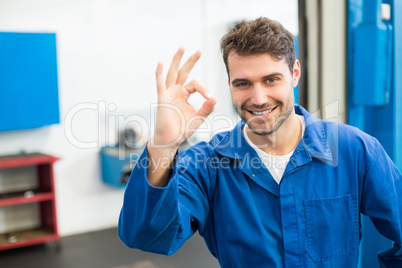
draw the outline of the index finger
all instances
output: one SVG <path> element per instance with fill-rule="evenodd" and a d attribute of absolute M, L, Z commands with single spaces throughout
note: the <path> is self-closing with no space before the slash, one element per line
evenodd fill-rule
<path fill-rule="evenodd" d="M 194 92 L 199 92 L 205 99 L 209 99 L 212 97 L 208 90 L 200 83 L 196 80 L 194 80 L 184 86 L 185 89 L 191 94 L 196 93 Z"/>

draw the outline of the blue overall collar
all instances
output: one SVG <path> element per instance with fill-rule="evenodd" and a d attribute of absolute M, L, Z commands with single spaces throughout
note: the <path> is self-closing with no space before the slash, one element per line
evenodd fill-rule
<path fill-rule="evenodd" d="M 322 120 L 318 119 L 309 113 L 302 107 L 298 105 L 294 106 L 296 114 L 303 115 L 305 119 L 306 129 L 302 139 L 295 150 L 294 155 L 297 152 L 304 151 L 305 155 L 310 158 L 317 158 L 326 161 L 332 161 L 332 155 L 327 140 L 327 133 L 322 122 Z M 214 138 L 211 142 L 216 152 L 229 158 L 238 159 L 242 159 L 249 153 L 253 155 L 255 154 L 255 150 L 248 144 L 243 135 L 242 129 L 246 123 L 242 120 L 237 124 L 233 130 L 226 133 L 220 138 Z"/>

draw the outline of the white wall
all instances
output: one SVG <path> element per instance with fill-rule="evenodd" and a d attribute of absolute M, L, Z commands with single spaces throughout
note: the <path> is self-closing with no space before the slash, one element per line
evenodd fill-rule
<path fill-rule="evenodd" d="M 236 120 L 231 104 L 225 69 L 219 53 L 219 40 L 233 22 L 246 18 L 252 19 L 263 15 L 282 22 L 292 33 L 297 33 L 297 0 L 169 0 L 150 0 L 146 1 L 130 0 L 35 0 L 0 0 L 0 31 L 37 32 L 55 32 L 57 36 L 58 64 L 61 124 L 33 130 L 0 133 L 0 154 L 16 153 L 21 150 L 42 152 L 61 157 L 55 168 L 58 220 L 60 235 L 68 235 L 116 226 L 124 192 L 102 184 L 100 173 L 99 147 L 113 140 L 116 129 L 105 128 L 111 122 L 105 122 L 104 110 L 112 104 L 117 110 L 107 111 L 108 116 L 128 115 L 136 113 L 149 114 L 150 103 L 156 102 L 154 71 L 158 61 L 164 62 L 166 70 L 174 53 L 180 45 L 185 47 L 188 55 L 200 48 L 204 55 L 190 77 L 200 80 L 218 99 L 215 115 L 225 114 Z M 214 128 L 227 126 L 226 122 L 214 122 Z M 199 105 L 201 98 L 194 98 L 194 104 Z"/>

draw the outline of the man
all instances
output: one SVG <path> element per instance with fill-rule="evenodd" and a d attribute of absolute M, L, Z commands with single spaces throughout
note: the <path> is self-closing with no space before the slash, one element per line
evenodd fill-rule
<path fill-rule="evenodd" d="M 241 22 L 222 38 L 221 45 L 234 107 L 242 119 L 233 130 L 217 134 L 208 143 L 203 142 L 192 147 L 177 160 L 177 147 L 193 133 L 213 110 L 216 101 L 199 82 L 193 81 L 185 85 L 189 73 L 200 56 L 198 51 L 179 69 L 180 60 L 183 54 L 182 48 L 175 54 L 165 82 L 162 78 L 162 65 L 158 64 L 156 74 L 159 104 L 155 131 L 132 173 L 126 191 L 119 221 L 119 235 L 128 246 L 157 253 L 172 254 L 197 230 L 204 238 L 209 249 L 224 267 L 357 267 L 361 234 L 360 213 L 370 216 L 378 230 L 395 243 L 393 248 L 378 255 L 382 267 L 402 267 L 402 199 L 401 174 L 374 138 L 350 126 L 328 122 L 315 118 L 300 106 L 294 106 L 293 88 L 297 86 L 300 75 L 300 63 L 296 60 L 292 35 L 277 22 L 264 18 L 248 22 Z M 206 100 L 200 110 L 195 110 L 186 100 L 195 92 L 201 93 Z"/>

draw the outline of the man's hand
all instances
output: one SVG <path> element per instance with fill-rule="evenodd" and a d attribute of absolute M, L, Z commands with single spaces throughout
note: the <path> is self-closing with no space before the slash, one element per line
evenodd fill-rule
<path fill-rule="evenodd" d="M 202 53 L 198 51 L 191 56 L 183 66 L 179 69 L 180 62 L 184 52 L 184 48 L 179 48 L 173 59 L 165 81 L 163 78 L 163 65 L 159 63 L 156 71 L 156 75 L 158 98 L 158 104 L 155 130 L 154 134 L 147 147 L 149 158 L 151 162 L 147 172 L 150 183 L 156 186 L 163 186 L 167 184 L 169 169 L 167 168 L 172 160 L 180 144 L 190 137 L 205 120 L 212 111 L 216 102 L 216 98 L 210 96 L 208 90 L 197 81 L 194 80 L 185 85 L 187 79 L 189 74 L 200 57 Z M 200 109 L 195 109 L 192 105 L 187 102 L 192 93 L 199 92 L 206 100 Z"/>
<path fill-rule="evenodd" d="M 180 62 L 184 52 L 184 48 L 179 48 L 173 59 L 165 82 L 163 78 L 163 66 L 159 62 L 156 72 L 156 76 L 158 95 L 158 104 L 155 131 L 152 141 L 151 146 L 156 146 L 156 148 L 169 147 L 177 147 L 192 135 L 199 126 L 203 123 L 207 116 L 211 113 L 216 102 L 216 98 L 211 97 L 207 89 L 196 80 L 184 85 L 190 72 L 202 54 L 198 51 L 190 57 L 184 65 L 179 69 Z M 198 111 L 192 105 L 187 102 L 191 94 L 198 92 L 206 99 L 203 105 Z"/>

